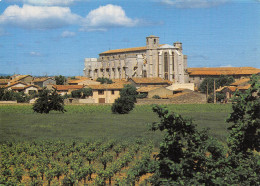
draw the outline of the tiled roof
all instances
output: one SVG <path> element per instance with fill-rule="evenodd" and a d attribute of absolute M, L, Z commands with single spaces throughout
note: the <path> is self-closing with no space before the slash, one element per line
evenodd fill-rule
<path fill-rule="evenodd" d="M 210 68 L 204 67 L 206 68 L 188 68 L 188 71 L 189 75 L 250 75 L 260 73 L 260 69 L 255 68 L 251 67 L 222 67 Z"/>
<path fill-rule="evenodd" d="M 6 88 L 11 87 L 17 84 L 22 84 L 26 86 L 27 84 L 22 82 L 16 81 L 18 82 L 13 82 L 9 84 L 11 85 L 7 85 L 5 86 Z"/>
<path fill-rule="evenodd" d="M 240 90 L 246 90 L 250 88 L 251 86 L 249 83 L 248 85 L 236 87 Z"/>
<path fill-rule="evenodd" d="M 18 81 L 19 81 L 29 76 L 32 76 L 30 75 L 21 75 L 17 76 L 13 79 L 10 81 L 12 83 Z"/>
<path fill-rule="evenodd" d="M 34 77 L 33 82 L 43 82 L 49 79 L 53 79 L 49 77 L 42 77 L 40 78 L 35 78 Z"/>
<path fill-rule="evenodd" d="M 137 92 L 147 92 L 157 89 L 162 87 L 156 87 L 152 86 L 148 87 L 150 86 L 146 87 L 139 87 L 141 88 L 137 89 Z"/>
<path fill-rule="evenodd" d="M 36 85 L 26 85 L 28 86 L 20 87 L 11 87 L 12 90 L 22 90 L 26 89 L 30 87 L 34 87 L 38 89 L 40 89 L 42 88 Z"/>
<path fill-rule="evenodd" d="M 8 82 L 11 80 L 9 79 L 0 79 L 0 83 L 1 85 L 5 85 L 9 83 Z"/>
<path fill-rule="evenodd" d="M 105 54 L 120 53 L 128 52 L 139 51 L 143 51 L 147 49 L 147 47 L 145 46 L 141 47 L 136 47 L 130 48 L 118 49 L 110 50 L 100 53 L 101 54 Z M 161 44 L 161 45 L 158 46 L 160 47 L 164 45 L 165 44 Z"/>
<path fill-rule="evenodd" d="M 63 91 L 71 89 L 76 89 L 74 90 L 80 89 L 84 87 L 83 85 L 53 85 L 53 89 L 54 88 L 59 91 Z"/>
<path fill-rule="evenodd" d="M 248 78 L 244 78 L 246 79 L 241 79 L 229 85 L 234 86 L 238 86 L 244 83 L 246 83 L 250 81 L 250 79 Z"/>
<path fill-rule="evenodd" d="M 109 90 L 122 89 L 124 88 L 124 84 L 120 83 L 114 83 L 112 84 L 108 84 L 92 85 L 88 85 L 88 87 L 94 90 Z"/>
<path fill-rule="evenodd" d="M 152 77 L 148 78 L 129 78 L 132 79 L 135 83 L 140 84 L 170 84 L 168 85 L 172 84 L 170 81 L 162 79 L 163 78 L 157 77 Z"/>

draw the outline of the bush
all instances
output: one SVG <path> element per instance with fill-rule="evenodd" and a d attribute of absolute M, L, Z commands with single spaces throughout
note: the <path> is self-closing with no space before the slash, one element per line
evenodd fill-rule
<path fill-rule="evenodd" d="M 88 97 L 93 95 L 92 89 L 90 88 L 85 88 L 77 90 L 71 92 L 71 96 L 74 98 L 83 98 Z"/>
<path fill-rule="evenodd" d="M 140 99 L 147 98 L 148 94 L 146 93 L 141 93 L 137 95 L 136 98 Z"/>
<path fill-rule="evenodd" d="M 159 99 L 162 98 L 158 95 L 155 95 L 151 98 L 155 99 Z"/>
<path fill-rule="evenodd" d="M 136 101 L 137 92 L 135 87 L 131 85 L 125 85 L 125 86 L 120 92 L 120 98 L 116 99 L 114 104 L 112 105 L 111 109 L 113 113 L 124 114 L 126 114 L 129 113 L 132 109 L 133 111 L 134 105 Z"/>
<path fill-rule="evenodd" d="M 99 82 L 102 84 L 111 84 L 114 82 L 110 79 L 102 77 L 101 79 L 100 77 L 95 80 Z"/>
<path fill-rule="evenodd" d="M 50 91 L 46 89 L 42 89 L 44 90 L 39 94 L 39 98 L 38 98 L 33 106 L 33 108 L 34 112 L 41 113 L 41 114 L 44 113 L 48 114 L 51 110 L 60 111 L 60 112 L 64 112 L 66 111 L 64 108 L 64 99 L 54 90 Z"/>

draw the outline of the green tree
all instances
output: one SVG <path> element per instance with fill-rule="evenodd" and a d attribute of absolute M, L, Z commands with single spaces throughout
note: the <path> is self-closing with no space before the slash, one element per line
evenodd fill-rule
<path fill-rule="evenodd" d="M 230 116 L 227 120 L 227 122 L 233 123 L 231 127 L 227 128 L 230 130 L 230 135 L 228 139 L 228 144 L 232 153 L 236 154 L 241 153 L 245 155 L 248 153 L 252 153 L 253 150 L 260 151 L 260 75 L 253 75 L 250 82 L 252 87 L 243 93 L 237 91 L 234 95 L 233 101 L 232 105 L 233 111 Z"/>
<path fill-rule="evenodd" d="M 55 76 L 56 85 L 64 85 L 66 82 L 66 77 L 61 75 L 57 76 Z"/>
<path fill-rule="evenodd" d="M 135 102 L 136 102 L 137 92 L 135 87 L 131 85 L 127 84 L 129 85 L 125 85 L 123 89 L 120 92 L 120 98 L 116 99 L 114 104 L 112 105 L 111 109 L 113 113 L 126 114 L 133 110 Z"/>
<path fill-rule="evenodd" d="M 93 92 L 91 88 L 82 88 L 84 89 L 75 90 L 71 92 L 72 97 L 75 98 L 85 98 L 93 95 Z"/>
<path fill-rule="evenodd" d="M 215 85 L 217 90 L 220 86 L 221 87 L 229 85 L 234 82 L 234 80 L 233 76 L 231 76 L 221 75 L 220 77 L 216 78 L 208 77 L 204 79 L 200 85 L 199 89 L 201 92 L 206 93 L 207 91 L 207 84 L 208 86 L 208 94 L 213 93 L 214 89 L 214 79 L 215 81 Z"/>
<path fill-rule="evenodd" d="M 216 140 L 212 139 L 208 136 L 207 130 L 199 131 L 196 129 L 196 125 L 193 124 L 191 120 L 185 119 L 179 115 L 174 113 L 170 113 L 168 109 L 156 106 L 152 109 L 157 114 L 161 121 L 152 124 L 151 130 L 158 130 L 166 132 L 163 140 L 160 145 L 160 152 L 158 155 L 159 168 L 155 173 L 153 183 L 157 185 L 200 185 L 207 184 L 205 185 L 224 184 L 223 182 L 216 180 L 223 177 L 224 171 L 222 170 L 224 166 L 223 159 L 225 159 L 225 153 L 221 144 L 217 143 Z M 208 152 L 210 155 L 206 156 Z"/>
<path fill-rule="evenodd" d="M 112 80 L 107 78 L 101 77 L 100 79 L 100 77 L 95 80 L 99 82 L 102 84 L 111 84 L 114 82 Z"/>
<path fill-rule="evenodd" d="M 64 108 L 64 99 L 55 91 L 57 90 L 51 90 L 43 89 L 43 91 L 39 93 L 39 98 L 38 98 L 33 106 L 33 110 L 38 113 L 45 113 L 47 114 L 52 110 L 63 112 L 67 111 Z"/>

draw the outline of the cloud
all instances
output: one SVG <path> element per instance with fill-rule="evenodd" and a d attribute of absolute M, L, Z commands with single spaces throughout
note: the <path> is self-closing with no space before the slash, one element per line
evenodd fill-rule
<path fill-rule="evenodd" d="M 81 17 L 75 14 L 72 14 L 70 8 L 66 7 L 59 7 L 53 6 L 51 7 L 39 6 L 23 5 L 23 7 L 20 7 L 16 5 L 10 5 L 12 6 L 7 7 L 3 13 L 0 17 L 0 25 L 8 25 L 29 29 L 48 29 L 59 28 L 67 25 L 80 23 L 79 22 L 81 18 Z"/>
<path fill-rule="evenodd" d="M 75 32 L 65 31 L 61 34 L 61 37 L 66 38 L 70 37 L 74 37 L 76 35 Z"/>
<path fill-rule="evenodd" d="M 227 65 L 221 66 L 219 67 L 234 67 L 230 64 Z"/>
<path fill-rule="evenodd" d="M 63 6 L 67 6 L 77 1 L 80 1 L 78 0 L 10 0 L 8 1 L 15 2 L 21 2 L 25 4 L 37 5 L 44 6 L 51 6 L 55 5 L 56 7 L 56 5 Z"/>
<path fill-rule="evenodd" d="M 173 6 L 177 8 L 208 8 L 220 5 L 225 3 L 229 1 L 230 0 L 160 0 L 161 3 L 167 5 Z"/>
<path fill-rule="evenodd" d="M 37 57 L 42 55 L 38 52 L 33 51 L 29 53 L 30 56 Z"/>
<path fill-rule="evenodd" d="M 136 19 L 132 19 L 126 16 L 125 12 L 122 7 L 115 5 L 109 4 L 105 6 L 100 6 L 100 7 L 89 12 L 84 21 L 83 24 L 82 30 L 92 31 L 96 30 L 105 31 L 109 28 L 114 27 L 131 27 L 136 26 L 139 22 L 140 21 Z"/>

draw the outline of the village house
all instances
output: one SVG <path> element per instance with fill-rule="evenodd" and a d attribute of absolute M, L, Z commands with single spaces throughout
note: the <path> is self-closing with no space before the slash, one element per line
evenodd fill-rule
<path fill-rule="evenodd" d="M 52 89 L 56 89 L 57 92 L 61 95 L 71 94 L 72 91 L 77 90 L 84 88 L 84 85 L 52 85 Z"/>
<path fill-rule="evenodd" d="M 34 78 L 32 82 L 33 84 L 43 88 L 43 87 L 47 87 L 47 85 L 56 85 L 56 82 L 53 78 L 49 77 L 37 77 L 39 78 Z"/>
<path fill-rule="evenodd" d="M 218 67 L 208 68 L 204 67 L 206 68 L 188 68 L 189 79 L 189 83 L 194 83 L 196 88 L 200 87 L 199 86 L 206 77 L 210 77 L 217 78 L 223 75 L 233 76 L 235 80 L 239 80 L 245 78 L 250 78 L 253 74 L 257 74 L 260 73 L 260 69 L 255 68 L 251 67 Z"/>
<path fill-rule="evenodd" d="M 38 85 L 33 85 L 29 84 L 29 85 L 25 83 L 21 82 L 15 82 L 11 84 L 6 86 L 5 88 L 8 90 L 11 90 L 15 92 L 25 92 L 23 93 L 31 95 L 37 93 L 41 90 L 42 90 L 41 87 L 37 86 Z"/>
<path fill-rule="evenodd" d="M 160 98 L 165 97 L 172 95 L 173 95 L 173 91 L 170 90 L 164 87 L 159 87 L 150 86 L 146 87 L 141 87 L 136 91 L 140 94 L 144 94 L 147 95 L 147 98 L 152 98 L 156 95 L 160 97 Z"/>
<path fill-rule="evenodd" d="M 85 79 L 81 78 L 83 79 L 72 79 L 68 80 L 68 84 L 71 85 L 98 85 L 101 83 L 96 81 L 95 81 L 88 78 L 83 78 Z"/>
<path fill-rule="evenodd" d="M 33 77 L 30 75 L 13 75 L 15 76 L 11 76 L 11 80 L 8 82 L 8 86 L 9 85 L 15 82 L 22 82 L 27 84 L 31 84 L 32 80 L 33 82 Z"/>
<path fill-rule="evenodd" d="M 116 99 L 120 97 L 120 90 L 124 88 L 124 84 L 122 83 L 112 83 L 114 84 L 109 84 L 91 85 L 86 86 L 90 88 L 91 88 L 93 92 L 93 96 L 92 97 L 95 101 L 93 102 L 98 103 L 114 103 Z"/>
<path fill-rule="evenodd" d="M 252 86 L 249 83 L 250 79 L 248 78 L 243 78 L 245 79 L 241 79 L 236 81 L 228 86 L 221 87 L 215 91 L 218 92 L 225 94 L 226 98 L 229 99 L 233 96 L 236 91 L 244 92 L 250 88 Z"/>
<path fill-rule="evenodd" d="M 7 84 L 8 86 L 8 81 L 9 83 L 10 79 L 0 79 L 0 88 L 4 88 Z"/>
<path fill-rule="evenodd" d="M 128 80 L 131 84 L 137 88 L 151 86 L 164 87 L 168 86 L 172 84 L 170 81 L 162 79 L 163 78 L 157 77 L 151 77 L 149 78 L 131 78 Z"/>

